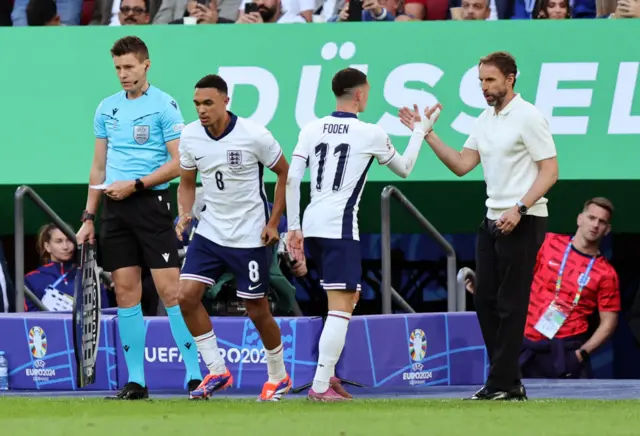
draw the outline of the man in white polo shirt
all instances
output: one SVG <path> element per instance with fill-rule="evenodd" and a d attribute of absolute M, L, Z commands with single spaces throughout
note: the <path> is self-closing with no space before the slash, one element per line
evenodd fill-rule
<path fill-rule="evenodd" d="M 476 311 L 491 365 L 486 385 L 470 398 L 474 400 L 526 400 L 526 393 L 521 381 L 519 360 L 526 320 L 536 255 L 545 237 L 548 215 L 546 194 L 559 177 L 555 145 L 546 120 L 539 110 L 514 92 L 517 70 L 515 59 L 506 52 L 495 52 L 481 59 L 479 63 L 479 78 L 484 96 L 489 106 L 478 118 L 471 134 L 460 152 L 448 146 L 431 130 L 425 138 L 439 159 L 456 175 L 463 176 L 482 163 L 487 189 L 487 213 L 479 228 L 476 249 L 476 291 L 474 297 Z M 439 105 L 425 111 L 426 119 L 422 119 L 417 112 L 404 108 L 400 111 L 401 122 L 411 128 L 419 121 L 428 125 L 436 121 Z"/>

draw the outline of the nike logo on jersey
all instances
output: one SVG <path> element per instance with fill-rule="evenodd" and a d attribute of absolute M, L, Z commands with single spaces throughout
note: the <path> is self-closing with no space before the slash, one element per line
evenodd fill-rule
<path fill-rule="evenodd" d="M 249 286 L 249 290 L 251 291 L 256 289 L 260 287 L 261 285 L 261 283 L 260 283 L 256 285 L 253 285 Z"/>
<path fill-rule="evenodd" d="M 168 262 L 170 254 L 168 253 L 163 253 L 162 256 L 164 258 L 165 262 Z"/>
<path fill-rule="evenodd" d="M 195 157 L 196 162 L 197 161 L 201 160 L 204 156 L 200 157 Z"/>

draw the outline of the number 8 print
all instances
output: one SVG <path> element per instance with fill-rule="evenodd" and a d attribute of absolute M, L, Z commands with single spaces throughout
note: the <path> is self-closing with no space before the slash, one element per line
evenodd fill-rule
<path fill-rule="evenodd" d="M 253 260 L 248 263 L 249 272 L 249 277 L 252 282 L 258 282 L 260 278 L 259 273 L 259 267 L 258 263 L 254 260 Z"/>

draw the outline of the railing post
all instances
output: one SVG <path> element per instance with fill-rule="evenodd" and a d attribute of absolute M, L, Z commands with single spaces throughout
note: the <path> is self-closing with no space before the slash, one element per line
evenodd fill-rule
<path fill-rule="evenodd" d="M 391 298 L 394 293 L 391 288 L 391 280 L 390 276 L 391 266 L 390 254 L 391 250 L 390 211 L 390 197 L 395 197 L 400 203 L 419 223 L 438 244 L 442 247 L 447 257 L 447 281 L 448 303 L 448 311 L 453 312 L 460 310 L 459 307 L 465 302 L 459 302 L 459 295 L 456 275 L 457 261 L 455 251 L 452 246 L 420 212 L 398 189 L 390 185 L 383 189 L 381 196 L 381 214 L 382 238 L 381 242 L 382 256 L 382 275 L 383 279 L 382 290 L 382 308 L 384 313 L 391 313 Z M 393 296 L 400 301 L 407 304 L 399 294 Z"/>
<path fill-rule="evenodd" d="M 15 272 L 16 309 L 16 312 L 24 312 L 25 299 L 24 284 L 24 197 L 28 191 L 30 187 L 22 185 L 15 191 L 14 218 Z"/>
<path fill-rule="evenodd" d="M 456 273 L 457 265 L 456 255 L 451 256 L 447 255 L 447 281 L 448 303 L 448 312 L 454 312 L 459 311 L 458 304 L 459 306 L 459 298 Z"/>
<path fill-rule="evenodd" d="M 381 251 L 382 283 L 381 293 L 382 305 L 382 314 L 392 314 L 391 275 L 391 250 L 390 209 L 390 198 L 395 188 L 392 186 L 388 186 L 383 189 L 381 196 Z"/>

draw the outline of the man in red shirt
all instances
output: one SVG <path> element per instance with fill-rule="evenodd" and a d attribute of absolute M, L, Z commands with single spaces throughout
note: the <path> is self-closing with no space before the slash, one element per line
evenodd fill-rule
<path fill-rule="evenodd" d="M 523 378 L 584 378 L 590 376 L 589 355 L 612 336 L 617 325 L 620 308 L 620 293 L 617 272 L 599 252 L 600 241 L 610 232 L 613 206 L 608 199 L 597 197 L 586 202 L 583 211 L 578 217 L 578 228 L 574 237 L 554 234 L 548 234 L 538 254 L 531 291 L 523 349 L 520 360 Z M 600 319 L 599 325 L 592 336 L 588 338 L 588 319 L 597 309 Z"/>
<path fill-rule="evenodd" d="M 620 293 L 617 272 L 599 252 L 600 241 L 610 232 L 613 209 L 612 203 L 607 198 L 597 197 L 586 202 L 577 220 L 578 227 L 574 236 L 548 233 L 538 253 L 531 290 L 523 347 L 520 359 L 520 366 L 524 378 L 586 378 L 590 376 L 589 356 L 612 335 L 617 325 L 620 308 Z M 588 336 L 588 318 L 597 310 L 599 314 L 599 326 L 592 335 Z M 465 271 L 461 271 L 466 278 L 467 290 L 474 292 L 473 274 Z"/>

